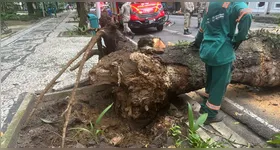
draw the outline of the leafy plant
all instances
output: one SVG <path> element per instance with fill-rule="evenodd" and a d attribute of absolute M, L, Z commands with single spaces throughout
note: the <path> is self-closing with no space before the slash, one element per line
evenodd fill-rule
<path fill-rule="evenodd" d="M 181 138 L 182 135 L 181 128 L 180 126 L 173 124 L 171 128 L 170 127 L 171 134 L 173 137 L 175 141 L 175 145 L 177 148 L 181 147 L 181 145 L 184 140 L 184 139 Z"/>
<path fill-rule="evenodd" d="M 212 142 L 210 138 L 205 141 L 197 134 L 197 130 L 199 129 L 201 125 L 203 125 L 207 118 L 208 114 L 203 114 L 196 120 L 195 121 L 194 117 L 191 104 L 188 103 L 188 118 L 189 128 L 189 132 L 187 136 L 183 135 L 181 131 L 181 127 L 176 125 L 174 125 L 170 128 L 171 134 L 173 137 L 175 141 L 175 145 L 177 148 L 181 148 L 182 146 L 182 142 L 187 141 L 190 147 L 193 148 L 224 148 L 223 144 L 218 142 Z"/>
<path fill-rule="evenodd" d="M 90 35 L 88 31 L 89 31 L 87 26 L 80 27 L 76 25 L 73 26 L 76 28 L 72 29 L 66 28 L 67 31 L 70 36 L 77 35 Z"/>
<path fill-rule="evenodd" d="M 86 32 L 88 28 L 86 25 L 82 27 L 77 26 L 76 24 L 75 26 L 76 30 L 80 33 L 82 34 L 86 33 Z"/>
<path fill-rule="evenodd" d="M 280 133 L 277 133 L 273 135 L 271 139 L 272 140 L 267 141 L 268 144 L 280 144 Z"/>
<path fill-rule="evenodd" d="M 79 132 L 83 131 L 88 133 L 94 138 L 96 142 L 98 141 L 97 138 L 102 132 L 102 130 L 100 129 L 98 129 L 98 125 L 99 125 L 104 115 L 108 112 L 111 107 L 112 107 L 113 103 L 112 104 L 106 107 L 98 117 L 94 125 L 91 121 L 89 124 L 90 124 L 89 128 L 78 127 L 76 128 L 71 128 L 68 130 L 78 130 Z"/>
<path fill-rule="evenodd" d="M 191 104 L 188 103 L 188 116 L 189 122 L 190 132 L 191 130 L 194 134 L 199 128 L 199 126 L 203 125 L 206 120 L 208 116 L 208 114 L 207 113 L 203 114 L 195 121 L 194 122 L 194 117 Z"/>
<path fill-rule="evenodd" d="M 220 143 L 212 142 L 211 144 L 211 138 L 210 138 L 205 141 L 197 134 L 197 130 L 203 125 L 206 120 L 208 116 L 208 113 L 202 114 L 195 122 L 194 117 L 191 104 L 188 103 L 188 110 L 189 128 L 189 133 L 187 139 L 188 142 L 191 147 L 196 148 L 219 148 L 223 147 Z"/>

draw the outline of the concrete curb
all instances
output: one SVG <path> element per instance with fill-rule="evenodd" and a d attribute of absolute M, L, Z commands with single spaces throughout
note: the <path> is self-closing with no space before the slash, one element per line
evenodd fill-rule
<path fill-rule="evenodd" d="M 265 121 L 265 119 L 261 118 L 249 110 L 238 104 L 228 98 L 225 97 L 221 108 L 222 108 L 222 110 L 237 120 L 238 120 L 249 127 L 250 128 L 256 133 L 267 140 L 271 138 L 274 133 L 280 132 L 280 129 L 279 129 Z M 240 114 L 238 115 L 235 114 Z"/>
<path fill-rule="evenodd" d="M 1 139 L 1 148 L 7 148 L 11 147 L 16 144 L 18 136 L 17 136 L 20 130 L 20 129 L 24 123 L 24 120 L 26 120 L 28 116 L 28 115 L 32 109 L 31 109 L 33 105 L 32 105 L 34 101 L 35 97 L 35 95 L 31 93 L 26 93 L 19 108 L 14 116 L 5 133 Z"/>

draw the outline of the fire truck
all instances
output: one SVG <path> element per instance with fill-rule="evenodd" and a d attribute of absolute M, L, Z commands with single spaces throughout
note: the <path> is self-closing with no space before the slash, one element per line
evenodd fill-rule
<path fill-rule="evenodd" d="M 165 13 L 162 5 L 161 2 L 132 2 L 131 5 L 131 12 L 129 24 L 129 27 L 134 29 L 137 28 L 143 28 L 156 27 L 158 31 L 162 31 L 164 26 L 165 20 Z M 120 14 L 120 12 L 121 6 L 125 3 L 121 2 L 114 2 L 116 3 L 111 3 L 111 7 L 113 14 L 114 19 L 117 21 L 121 22 L 121 16 L 120 16 L 116 14 Z"/>

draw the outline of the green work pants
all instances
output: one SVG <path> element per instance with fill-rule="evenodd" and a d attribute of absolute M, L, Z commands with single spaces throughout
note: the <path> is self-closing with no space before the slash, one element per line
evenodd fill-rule
<path fill-rule="evenodd" d="M 204 113 L 208 113 L 208 118 L 214 118 L 217 114 L 222 102 L 222 100 L 227 88 L 227 86 L 230 82 L 231 78 L 232 66 L 232 62 L 227 64 L 219 66 L 210 66 L 206 64 L 206 70 L 207 76 L 205 92 L 209 94 L 209 98 L 204 100 L 202 104 L 201 103 L 201 108 Z"/>

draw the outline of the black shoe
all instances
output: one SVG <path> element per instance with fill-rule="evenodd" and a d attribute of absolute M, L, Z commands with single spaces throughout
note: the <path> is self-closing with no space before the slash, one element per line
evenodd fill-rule
<path fill-rule="evenodd" d="M 200 23 L 199 23 L 197 28 L 199 29 L 200 27 Z"/>
<path fill-rule="evenodd" d="M 224 117 L 225 116 L 220 113 L 219 113 L 213 118 L 207 118 L 207 119 L 204 124 L 207 125 L 211 124 L 212 123 L 219 122 L 223 121 Z"/>
<path fill-rule="evenodd" d="M 186 29 L 185 31 L 184 29 L 184 35 L 188 35 L 193 34 L 188 30 L 190 29 Z"/>
<path fill-rule="evenodd" d="M 131 39 L 133 39 L 135 35 L 136 34 L 132 32 L 131 35 L 132 36 Z"/>

